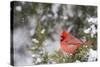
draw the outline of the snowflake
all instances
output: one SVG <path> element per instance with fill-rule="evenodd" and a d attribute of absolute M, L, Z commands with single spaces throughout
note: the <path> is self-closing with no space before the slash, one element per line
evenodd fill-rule
<path fill-rule="evenodd" d="M 22 7 L 20 6 L 16 6 L 16 10 L 20 12 L 21 10 L 22 12 Z"/>
<path fill-rule="evenodd" d="M 96 61 L 97 57 L 97 51 L 92 49 L 90 49 L 88 55 L 89 55 L 88 59 L 89 63 L 91 61 Z"/>

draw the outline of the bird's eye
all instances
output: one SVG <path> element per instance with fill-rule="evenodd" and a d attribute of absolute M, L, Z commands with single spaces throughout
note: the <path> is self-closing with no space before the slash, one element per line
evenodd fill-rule
<path fill-rule="evenodd" d="M 63 41 L 64 39 L 64 37 L 62 35 L 60 41 Z"/>

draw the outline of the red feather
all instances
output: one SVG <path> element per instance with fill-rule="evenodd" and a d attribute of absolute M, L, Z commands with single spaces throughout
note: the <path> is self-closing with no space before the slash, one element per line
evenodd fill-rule
<path fill-rule="evenodd" d="M 64 32 L 61 33 L 61 37 L 60 41 L 61 47 L 64 51 L 65 52 L 69 54 L 73 54 L 77 48 L 79 48 L 82 43 L 80 40 L 73 36 L 69 33 L 64 31 Z"/>

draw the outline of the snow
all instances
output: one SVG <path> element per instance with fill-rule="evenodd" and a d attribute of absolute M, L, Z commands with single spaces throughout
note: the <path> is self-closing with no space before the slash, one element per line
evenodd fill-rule
<path fill-rule="evenodd" d="M 95 37 L 94 36 L 97 32 L 96 27 L 95 29 L 95 25 L 91 25 L 91 30 L 92 28 L 91 33 L 91 37 Z"/>
<path fill-rule="evenodd" d="M 43 34 L 44 34 L 45 30 L 46 29 L 42 29 L 40 33 Z"/>
<path fill-rule="evenodd" d="M 52 11 L 54 14 L 54 18 L 57 18 L 58 16 L 57 11 L 58 13 L 58 9 L 60 5 L 61 4 L 53 4 L 52 7 Z"/>
<path fill-rule="evenodd" d="M 43 12 L 43 5 L 41 4 L 40 3 L 37 7 L 36 12 L 41 15 Z"/>
<path fill-rule="evenodd" d="M 53 41 L 48 39 L 47 42 L 46 40 L 44 45 L 48 45 L 44 47 L 46 48 L 46 49 L 48 53 L 49 54 L 53 53 L 58 47 L 59 49 L 59 41 Z"/>
<path fill-rule="evenodd" d="M 97 57 L 97 51 L 90 48 L 88 53 L 89 57 L 88 58 L 88 62 L 95 61 L 96 61 Z"/>
<path fill-rule="evenodd" d="M 84 33 L 88 34 L 86 33 L 90 33 L 91 28 L 87 28 L 89 29 L 85 29 L 84 32 Z"/>
<path fill-rule="evenodd" d="M 83 32 L 87 33 L 90 33 L 92 38 L 93 37 L 95 37 L 93 36 L 97 33 L 97 29 L 96 29 L 95 25 L 97 25 L 97 18 L 95 17 L 89 17 L 86 19 L 91 25 L 88 29 Z M 90 32 L 90 30 L 91 30 L 91 31 Z"/>
<path fill-rule="evenodd" d="M 87 18 L 87 20 L 90 24 L 91 23 L 97 24 L 97 18 L 95 17 L 90 17 L 92 18 Z"/>
<path fill-rule="evenodd" d="M 14 30 L 13 38 L 14 46 L 14 61 L 16 66 L 19 65 L 32 65 L 32 52 L 26 49 L 30 49 L 31 45 L 32 47 L 32 42 L 30 36 L 29 35 L 29 31 L 25 28 L 27 27 L 19 27 L 15 29 Z"/>
<path fill-rule="evenodd" d="M 22 7 L 20 6 L 16 6 L 16 10 L 20 12 L 22 11 Z"/>
<path fill-rule="evenodd" d="M 22 1 L 21 3 L 23 4 L 21 5 L 25 5 L 26 2 Z"/>
<path fill-rule="evenodd" d="M 87 39 L 86 38 L 85 36 L 81 38 L 82 42 L 84 42 L 85 43 Z"/>
<path fill-rule="evenodd" d="M 38 43 L 40 42 L 38 40 L 34 38 L 35 39 L 32 39 L 33 42 Z"/>
<path fill-rule="evenodd" d="M 73 17 L 75 13 L 73 9 L 73 6 L 71 5 L 66 5 L 68 6 L 63 6 L 63 16 L 69 15 L 67 16 Z"/>
<path fill-rule="evenodd" d="M 43 44 L 45 48 L 45 50 L 49 53 L 47 54 L 51 54 L 56 50 L 60 48 L 59 37 L 59 35 L 58 34 L 54 34 L 52 35 L 55 40 L 56 41 L 53 41 L 50 39 L 49 38 L 44 41 Z"/>
<path fill-rule="evenodd" d="M 45 14 L 43 17 L 42 15 L 41 22 L 45 20 L 46 18 Z"/>
<path fill-rule="evenodd" d="M 73 17 L 74 16 L 73 7 L 72 5 L 67 5 L 67 14 L 71 17 Z"/>
<path fill-rule="evenodd" d="M 48 14 L 48 17 L 51 18 L 52 16 L 52 14 Z"/>
<path fill-rule="evenodd" d="M 36 57 L 35 53 L 34 55 L 33 53 L 32 57 Z"/>
<path fill-rule="evenodd" d="M 28 27 L 30 32 L 29 32 L 31 37 L 32 36 L 33 36 L 35 32 L 36 24 L 37 20 L 36 16 L 32 15 L 34 16 L 30 16 L 26 17 L 28 18 L 29 23 Z"/>
<path fill-rule="evenodd" d="M 90 34 L 93 39 L 94 36 L 97 32 L 97 30 L 94 24 L 93 23 L 90 27 L 84 30 L 84 34 L 85 32 L 86 34 L 90 33 Z"/>
<path fill-rule="evenodd" d="M 15 61 L 15 66 L 17 66 L 28 65 L 32 65 L 32 61 L 33 61 L 30 53 L 30 55 L 26 54 L 28 55 L 20 55 L 17 53 L 15 54 L 14 55 L 14 59 L 15 57 L 14 63 Z"/>
<path fill-rule="evenodd" d="M 53 32 L 54 30 L 55 29 L 49 28 L 48 32 Z"/>
<path fill-rule="evenodd" d="M 79 63 L 81 61 L 77 60 L 76 59 L 75 63 Z"/>
<path fill-rule="evenodd" d="M 34 35 L 34 29 L 31 29 L 30 32 L 30 36 Z"/>
<path fill-rule="evenodd" d="M 38 57 L 36 63 L 40 63 L 42 60 L 39 58 Z"/>
<path fill-rule="evenodd" d="M 78 13 L 78 17 L 82 17 L 83 14 L 81 10 L 79 10 Z"/>
<path fill-rule="evenodd" d="M 68 16 L 61 16 L 62 19 L 67 20 L 68 20 Z"/>

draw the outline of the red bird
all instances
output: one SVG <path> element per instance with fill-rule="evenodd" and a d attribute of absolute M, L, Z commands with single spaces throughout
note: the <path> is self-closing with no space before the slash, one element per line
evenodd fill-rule
<path fill-rule="evenodd" d="M 64 32 L 66 31 L 62 32 L 60 38 L 61 36 L 60 43 L 61 47 L 64 52 L 68 54 L 73 54 L 77 48 L 79 48 L 82 43 L 81 41 L 73 36 L 68 32 Z"/>

